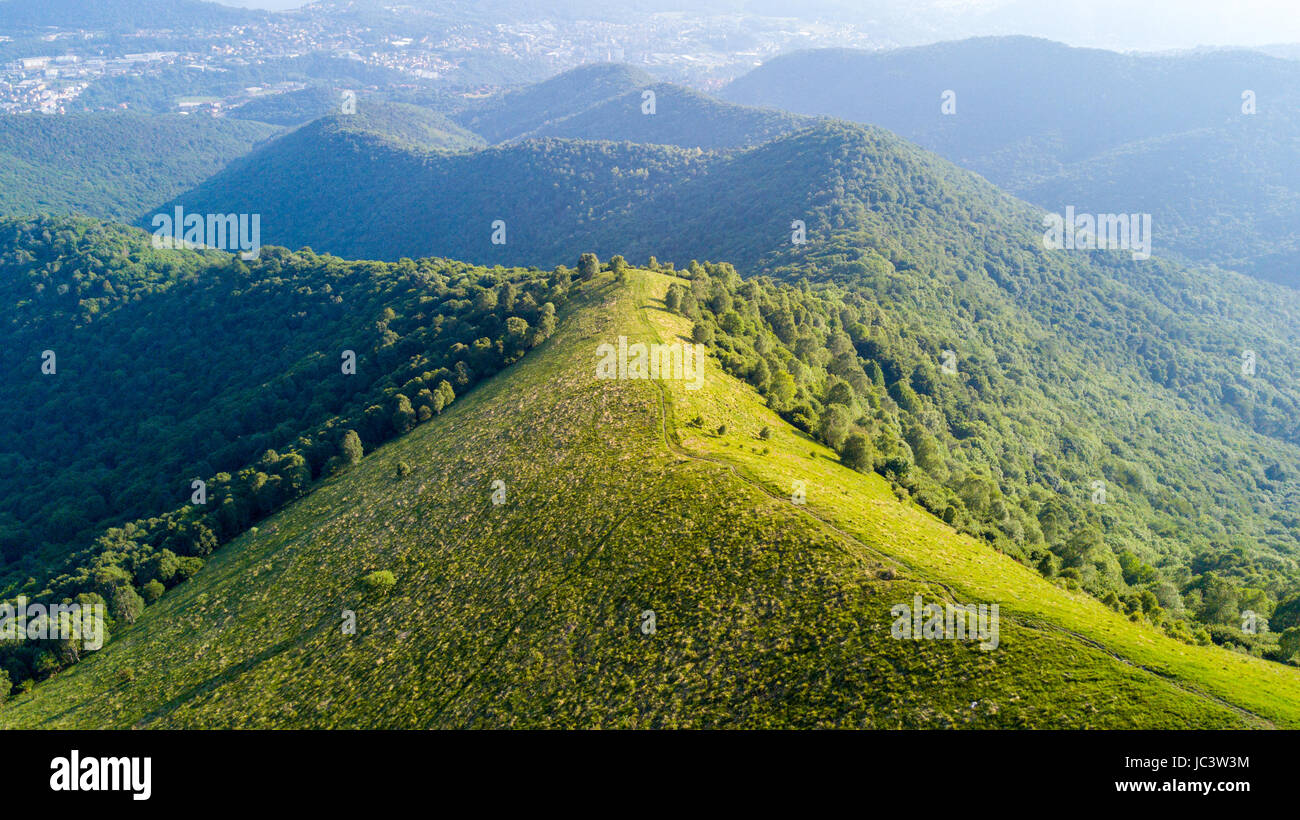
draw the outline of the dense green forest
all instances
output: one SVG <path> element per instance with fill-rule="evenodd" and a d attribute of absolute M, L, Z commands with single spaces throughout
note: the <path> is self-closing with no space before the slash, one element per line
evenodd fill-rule
<path fill-rule="evenodd" d="M 649 201 L 706 171 L 707 156 L 701 151 L 667 147 L 548 139 L 458 154 L 413 146 L 400 136 L 406 129 L 391 123 L 381 132 L 361 118 L 337 115 L 313 122 L 267 145 L 140 219 L 140 227 L 146 227 L 153 212 L 168 212 L 177 205 L 192 213 L 261 213 L 263 240 L 294 247 L 307 245 L 344 256 L 392 260 L 434 253 L 491 264 L 520 265 L 570 263 L 594 241 L 605 255 L 618 254 L 616 230 L 609 227 L 621 214 L 618 231 L 632 226 Z M 504 242 L 494 243 L 496 221 L 505 222 Z M 625 241 L 636 242 L 637 233 L 625 234 Z"/>
<path fill-rule="evenodd" d="M 230 161 L 249 152 L 256 145 L 280 132 L 277 128 L 260 123 L 182 115 L 151 116 L 127 112 L 59 115 L 27 114 L 0 117 L 0 214 L 28 216 L 37 213 L 76 213 L 124 221 L 134 218 L 147 208 L 199 184 Z"/>
<path fill-rule="evenodd" d="M 431 418 L 479 381 L 516 361 L 550 334 L 571 286 L 571 273 L 489 269 L 445 261 L 355 262 L 269 247 L 251 264 L 218 252 L 158 251 L 140 231 L 91 220 L 44 218 L 0 221 L 0 367 L 8 380 L 0 405 L 0 546 L 3 593 L 47 601 L 107 602 L 113 621 L 129 623 L 167 588 L 191 576 L 214 549 L 329 474 L 353 464 L 363 452 Z M 1 663 L 14 683 L 40 678 L 76 658 L 76 647 L 6 645 Z M 206 481 L 206 504 L 193 504 L 194 478 Z"/>

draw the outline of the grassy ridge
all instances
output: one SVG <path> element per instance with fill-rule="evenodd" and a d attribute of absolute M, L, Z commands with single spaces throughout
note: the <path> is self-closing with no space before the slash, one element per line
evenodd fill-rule
<path fill-rule="evenodd" d="M 698 456 L 726 460 L 742 475 L 776 494 L 790 494 L 794 480 L 805 481 L 809 511 L 868 547 L 899 560 L 914 571 L 952 588 L 968 599 L 998 602 L 1004 612 L 1023 620 L 1074 633 L 1149 669 L 1283 725 L 1294 726 L 1300 719 L 1300 675 L 1294 669 L 1212 647 L 1186 645 L 1135 624 L 1084 593 L 1068 591 L 972 538 L 961 535 L 915 505 L 900 505 L 887 482 L 878 475 L 853 472 L 839 467 L 835 453 L 786 426 L 774 413 L 752 401 L 745 391 L 714 389 L 692 392 L 672 387 L 678 418 L 704 417 L 703 431 L 727 423 L 730 435 L 721 437 L 691 431 L 681 443 L 685 451 Z M 689 320 L 660 311 L 650 312 L 661 335 L 690 335 Z M 765 454 L 756 453 L 757 433 L 765 426 L 774 431 Z M 671 278 L 656 274 L 656 296 L 661 299 Z M 718 379 L 722 385 L 735 385 L 734 381 Z"/>
<path fill-rule="evenodd" d="M 635 340 L 670 339 L 681 320 L 655 307 L 667 278 L 636 271 L 566 316 L 553 339 L 416 431 L 377 451 L 215 555 L 194 579 L 173 591 L 95 656 L 0 709 L 0 727 L 437 727 L 464 726 L 1223 727 L 1263 725 L 1257 718 L 1116 658 L 1067 632 L 1035 622 L 1052 616 L 1069 629 L 1092 610 L 1112 643 L 1280 724 L 1295 724 L 1295 672 L 1158 640 L 1085 599 L 1073 597 L 893 498 L 883 481 L 844 470 L 829 453 L 771 416 L 751 389 L 710 365 L 705 389 L 693 394 L 672 383 L 595 380 L 596 346 L 624 334 Z M 929 602 L 946 599 L 945 583 L 968 603 L 998 602 L 1018 616 L 1004 619 L 999 650 L 984 653 L 969 642 L 892 640 L 890 607 L 920 593 Z M 722 438 L 677 426 L 697 411 L 715 421 L 724 411 L 732 430 Z M 366 591 L 358 579 L 379 568 L 392 571 L 398 583 L 387 593 Z M 1196 677 L 1207 664 L 1228 666 L 1240 680 L 1232 689 Z M 785 501 L 793 476 L 809 480 L 809 507 Z M 657 632 L 642 635 L 638 620 L 646 609 L 656 612 Z M 357 613 L 357 634 L 341 634 L 343 609 Z M 765 456 L 754 435 L 762 424 L 775 431 Z M 490 502 L 492 481 L 505 481 L 505 504 Z M 948 561 L 960 561 L 971 577 L 956 579 Z M 898 570 L 891 555 L 923 571 Z"/>

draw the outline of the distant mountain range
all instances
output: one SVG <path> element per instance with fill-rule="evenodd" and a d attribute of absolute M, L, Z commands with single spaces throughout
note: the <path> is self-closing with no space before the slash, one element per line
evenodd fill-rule
<path fill-rule="evenodd" d="M 819 50 L 777 57 L 733 83 L 721 93 L 727 100 L 811 115 L 833 116 L 882 126 L 983 175 L 1012 192 L 1059 214 L 1068 204 L 1090 213 L 1152 212 L 1157 253 L 1236 268 L 1266 279 L 1300 286 L 1296 265 L 1300 254 L 1300 130 L 1300 63 L 1246 51 L 1213 51 L 1186 55 L 1144 56 L 1070 47 L 1043 40 L 1016 37 L 975 39 L 892 51 Z M 943 114 L 944 93 L 952 91 L 952 114 Z"/>

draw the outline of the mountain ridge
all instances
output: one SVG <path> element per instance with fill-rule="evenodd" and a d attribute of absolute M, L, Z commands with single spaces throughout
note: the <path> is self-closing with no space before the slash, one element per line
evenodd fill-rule
<path fill-rule="evenodd" d="M 837 485 L 848 475 L 829 452 L 776 421 L 749 390 L 708 365 L 708 388 L 693 395 L 681 384 L 594 379 L 595 341 L 621 334 L 669 342 L 685 328 L 658 306 L 668 278 L 633 271 L 622 285 L 599 279 L 592 300 L 563 320 L 556 336 L 532 357 L 471 393 L 447 418 L 381 449 L 237 542 L 102 652 L 0 710 L 7 725 L 135 726 L 140 728 L 312 726 L 462 727 L 877 726 L 1259 726 L 1243 711 L 1170 684 L 1163 676 L 1187 674 L 1174 654 L 1159 675 L 1121 663 L 1068 635 L 1030 630 L 1013 612 L 1004 623 L 999 653 L 952 641 L 899 641 L 889 638 L 887 607 L 916 594 L 943 599 L 930 582 L 890 568 L 861 543 L 890 553 L 889 541 L 841 539 L 780 495 L 730 477 L 764 459 L 782 484 L 809 464 L 809 493 L 810 509 L 847 511 Z M 859 476 L 872 503 L 852 508 L 880 510 L 882 531 L 925 542 L 881 478 Z M 693 431 L 672 448 L 662 436 L 686 430 L 664 413 L 667 400 L 675 418 L 732 406 L 734 431 L 712 438 Z M 1300 687 L 1295 671 L 1207 648 L 1186 647 L 1192 655 L 1221 658 L 1251 678 L 1266 667 L 1283 686 Z M 388 594 L 364 593 L 347 579 L 376 565 L 396 568 L 397 584 Z M 1271 721 L 1293 721 L 1272 683 L 1261 683 L 1249 706 L 1263 705 Z M 757 455 L 756 423 L 777 427 L 771 458 Z M 342 608 L 355 608 L 360 628 L 354 637 L 338 632 Z M 459 470 L 429 470 L 433 452 L 454 453 Z M 522 429 L 512 419 L 541 412 L 556 423 Z M 721 447 L 744 459 L 728 469 L 708 461 Z M 388 671 L 388 685 L 358 689 L 377 667 Z M 493 476 L 505 478 L 505 504 L 489 501 Z M 136 679 L 128 698 L 115 682 L 128 667 Z M 392 478 L 403 461 L 418 465 L 406 478 Z M 654 609 L 658 626 L 645 633 L 645 609 Z M 589 487 L 600 487 L 602 502 L 591 507 Z"/>

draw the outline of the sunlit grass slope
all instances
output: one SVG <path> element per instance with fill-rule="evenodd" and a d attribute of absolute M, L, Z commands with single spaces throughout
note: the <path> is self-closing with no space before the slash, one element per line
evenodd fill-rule
<path fill-rule="evenodd" d="M 194 579 L 172 591 L 98 654 L 0 708 L 0 727 L 1217 727 L 1297 725 L 1300 679 L 1292 670 L 1161 639 L 1080 596 L 1069 594 L 894 498 L 882 479 L 850 472 L 766 410 L 752 389 L 709 366 L 704 389 L 693 394 L 678 383 L 595 379 L 596 349 L 603 341 L 673 339 L 681 320 L 662 311 L 663 276 L 634 270 L 626 283 L 606 282 L 565 317 L 553 339 L 416 431 L 372 454 L 217 554 Z M 986 652 L 966 641 L 892 639 L 890 607 L 919 595 L 936 602 L 999 603 L 1004 611 L 998 649 Z M 389 569 L 397 583 L 387 592 L 367 592 L 361 577 Z M 797 478 L 808 483 L 808 505 L 790 503 L 790 483 Z M 343 610 L 356 612 L 356 635 L 343 634 Z M 497 479 L 505 483 L 504 504 L 490 499 Z M 640 629 L 644 612 L 654 612 L 654 634 Z M 707 420 L 702 429 L 683 425 L 698 412 Z"/>
<path fill-rule="evenodd" d="M 1296 669 L 1208 646 L 1189 646 L 1129 620 L 1082 592 L 1070 592 L 976 540 L 960 534 L 915 504 L 901 504 L 883 477 L 843 469 L 832 451 L 791 428 L 754 398 L 749 387 L 720 375 L 697 393 L 667 381 L 678 420 L 703 417 L 701 429 L 678 427 L 684 452 L 732 464 L 740 475 L 775 494 L 790 495 L 795 480 L 803 482 L 808 512 L 851 536 L 855 542 L 899 561 L 913 572 L 949 587 L 960 599 L 999 602 L 1002 614 L 1025 624 L 1070 633 L 1172 681 L 1285 726 L 1300 725 L 1300 673 Z M 689 321 L 660 309 L 646 312 L 662 338 L 689 335 Z M 654 297 L 661 300 L 670 278 L 655 274 Z M 729 426 L 726 437 L 706 433 L 724 422 Z M 757 434 L 766 426 L 772 431 L 770 441 L 760 441 Z"/>

